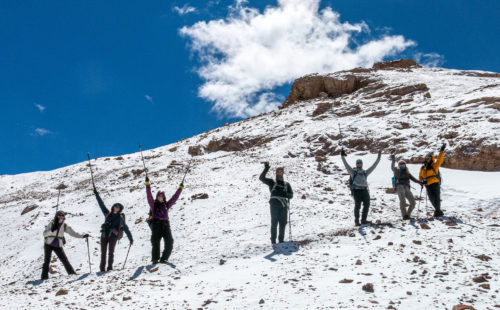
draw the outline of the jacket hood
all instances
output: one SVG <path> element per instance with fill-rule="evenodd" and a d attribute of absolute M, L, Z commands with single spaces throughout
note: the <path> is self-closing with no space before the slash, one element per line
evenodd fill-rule
<path fill-rule="evenodd" d="M 114 207 L 118 207 L 119 208 L 119 212 L 122 212 L 124 208 L 124 207 L 123 205 L 119 203 L 116 203 L 112 205 L 111 209 L 112 211 Z"/>
<path fill-rule="evenodd" d="M 154 200 L 158 201 L 159 196 L 162 195 L 163 195 L 164 199 L 164 203 L 166 200 L 165 192 L 163 191 L 158 191 L 156 197 L 156 199 Z"/>

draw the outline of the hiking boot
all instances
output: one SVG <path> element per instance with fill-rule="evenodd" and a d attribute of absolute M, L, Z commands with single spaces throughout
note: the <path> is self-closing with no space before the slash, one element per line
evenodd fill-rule
<path fill-rule="evenodd" d="M 363 220 L 361 222 L 362 225 L 371 224 L 372 222 L 371 221 Z"/>
<path fill-rule="evenodd" d="M 154 265 L 158 264 L 158 260 L 153 260 L 152 263 L 152 265 Z"/>
<path fill-rule="evenodd" d="M 403 218 L 403 220 L 408 220 L 411 218 L 407 215 L 404 215 Z"/>
<path fill-rule="evenodd" d="M 355 224 L 356 227 L 360 226 L 360 225 L 359 221 L 356 221 Z"/>
<path fill-rule="evenodd" d="M 158 262 L 161 264 L 168 264 L 168 261 L 163 259 Z"/>

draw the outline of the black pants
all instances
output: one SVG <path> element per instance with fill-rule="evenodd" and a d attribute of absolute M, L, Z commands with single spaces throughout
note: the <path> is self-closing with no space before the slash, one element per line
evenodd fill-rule
<path fill-rule="evenodd" d="M 71 264 L 70 264 L 66 255 L 64 252 L 63 248 L 59 247 L 53 247 L 49 245 L 45 244 L 44 245 L 44 262 L 42 270 L 42 273 L 41 280 L 48 279 L 49 267 L 49 266 L 51 259 L 52 252 L 56 252 L 55 253 L 64 266 L 68 274 L 75 274 L 75 272 Z"/>
<path fill-rule="evenodd" d="M 284 242 L 285 231 L 287 223 L 288 208 L 281 205 L 270 205 L 271 217 L 271 242 L 276 244 L 277 231 L 278 223 L 279 225 L 279 231 L 278 242 Z"/>
<path fill-rule="evenodd" d="M 433 183 L 433 184 L 426 186 L 426 188 L 429 199 L 435 210 L 434 214 L 436 215 L 434 216 L 438 216 L 442 215 L 441 212 L 441 207 L 440 188 L 440 184 L 438 183 Z"/>
<path fill-rule="evenodd" d="M 362 222 L 366 221 L 368 215 L 370 203 L 370 197 L 368 189 L 353 189 L 353 195 L 355 202 L 354 214 L 355 218 L 355 223 L 359 223 L 360 213 L 361 203 L 363 203 L 362 216 L 361 218 Z"/>
<path fill-rule="evenodd" d="M 152 226 L 152 234 L 151 238 L 152 248 L 152 260 L 154 264 L 160 260 L 164 261 L 168 261 L 172 251 L 173 247 L 173 239 L 169 221 L 168 220 L 162 221 L 154 221 L 153 219 Z M 163 238 L 164 242 L 164 249 L 162 254 L 161 259 L 160 258 L 160 243 Z"/>
<path fill-rule="evenodd" d="M 107 270 L 113 270 L 114 254 L 115 247 L 117 243 L 118 239 L 117 238 L 113 236 L 109 236 L 101 235 L 100 241 L 101 245 L 101 254 L 100 271 L 103 272 L 105 271 L 106 263 L 106 255 L 108 252 L 108 266 Z M 108 250 L 108 246 L 109 248 L 109 253 Z"/>

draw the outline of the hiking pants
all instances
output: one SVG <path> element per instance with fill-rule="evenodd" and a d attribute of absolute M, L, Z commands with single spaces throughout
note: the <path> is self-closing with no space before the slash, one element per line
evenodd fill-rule
<path fill-rule="evenodd" d="M 102 233 L 100 240 L 101 248 L 101 252 L 100 271 L 103 272 L 105 271 L 106 263 L 106 256 L 108 249 L 108 245 L 109 247 L 108 258 L 108 266 L 107 270 L 113 270 L 114 252 L 118 239 L 114 236 L 106 236 Z"/>
<path fill-rule="evenodd" d="M 284 242 L 285 232 L 286 227 L 287 223 L 288 207 L 284 207 L 281 205 L 277 205 L 271 204 L 270 208 L 271 216 L 271 241 L 273 244 L 276 243 L 277 231 L 278 225 L 279 223 L 279 231 L 278 242 Z"/>
<path fill-rule="evenodd" d="M 440 189 L 440 184 L 438 183 L 433 183 L 433 184 L 426 186 L 428 197 L 435 210 L 435 214 L 441 212 L 441 208 Z"/>
<path fill-rule="evenodd" d="M 49 245 L 45 244 L 44 245 L 44 262 L 42 270 L 42 273 L 41 280 L 48 279 L 49 267 L 49 266 L 51 259 L 52 252 L 56 252 L 55 253 L 64 266 L 68 274 L 75 274 L 75 272 L 72 266 L 69 262 L 67 257 L 62 247 L 53 247 Z"/>
<path fill-rule="evenodd" d="M 172 251 L 173 247 L 173 239 L 169 221 L 167 220 L 153 220 L 152 225 L 152 234 L 151 238 L 152 248 L 152 262 L 159 262 L 157 260 L 168 261 Z M 164 242 L 164 249 L 160 260 L 160 245 L 162 238 Z"/>
<path fill-rule="evenodd" d="M 359 223 L 360 213 L 361 203 L 363 203 L 362 216 L 361 218 L 362 222 L 366 221 L 368 215 L 370 203 L 370 197 L 368 189 L 353 189 L 353 195 L 355 202 L 354 214 L 355 218 L 355 223 Z"/>
<path fill-rule="evenodd" d="M 400 207 L 402 216 L 403 217 L 407 216 L 410 217 L 416 203 L 413 195 L 409 186 L 399 184 L 396 188 L 400 203 Z M 406 204 L 407 206 L 406 200 L 408 200 L 409 204 L 409 208 L 407 210 L 406 208 Z"/>

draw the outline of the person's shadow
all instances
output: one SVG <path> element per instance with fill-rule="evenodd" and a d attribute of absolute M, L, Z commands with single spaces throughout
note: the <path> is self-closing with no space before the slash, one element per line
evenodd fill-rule
<path fill-rule="evenodd" d="M 278 244 L 274 244 L 273 247 L 273 252 L 272 252 L 263 258 L 267 259 L 272 262 L 274 262 L 277 260 L 272 256 L 281 255 L 279 254 L 288 256 L 292 254 L 293 253 L 298 251 L 300 247 L 298 242 L 294 241 L 290 241 L 292 242 L 283 242 Z"/>

